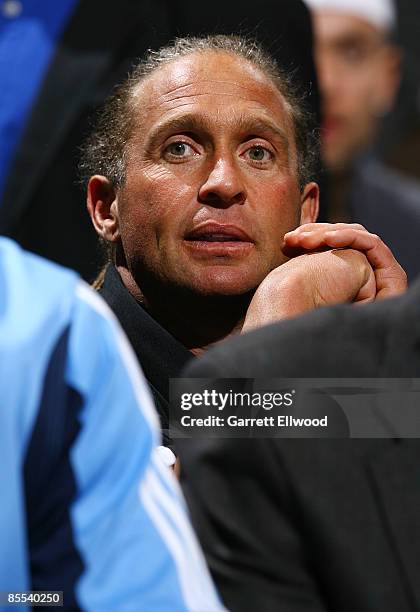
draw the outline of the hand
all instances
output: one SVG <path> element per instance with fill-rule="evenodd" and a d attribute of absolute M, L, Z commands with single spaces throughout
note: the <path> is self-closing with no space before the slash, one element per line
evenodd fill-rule
<path fill-rule="evenodd" d="M 365 255 L 358 251 L 342 249 L 301 255 L 292 259 L 270 272 L 257 289 L 248 308 L 241 333 L 281 320 L 297 316 L 324 305 L 353 301 L 372 301 L 376 294 L 376 285 L 374 273 Z"/>
<path fill-rule="evenodd" d="M 407 287 L 407 278 L 405 272 L 394 257 L 388 246 L 377 235 L 369 233 L 361 224 L 348 224 L 340 223 L 334 224 L 322 223 L 313 223 L 300 226 L 295 230 L 286 234 L 284 238 L 283 252 L 291 258 L 304 252 L 311 252 L 321 249 L 331 248 L 335 249 L 342 248 L 355 249 L 364 253 L 373 269 L 376 282 L 376 299 L 382 299 L 397 295 L 405 291 Z"/>
<path fill-rule="evenodd" d="M 248 309 L 242 332 L 279 320 L 295 316 L 323 305 L 345 302 L 367 302 L 404 292 L 406 285 L 406 276 L 389 249 L 380 238 L 367 232 L 360 224 L 307 224 L 285 235 L 283 252 L 294 258 L 272 271 L 264 280 L 256 291 Z"/>

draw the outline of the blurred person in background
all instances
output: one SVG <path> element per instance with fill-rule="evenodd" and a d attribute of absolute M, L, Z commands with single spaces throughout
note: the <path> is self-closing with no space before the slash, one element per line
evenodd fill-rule
<path fill-rule="evenodd" d="M 94 231 L 86 214 L 84 193 L 78 183 L 76 170 L 80 146 L 89 130 L 89 116 L 113 90 L 114 85 L 124 79 L 135 59 L 143 55 L 148 48 L 158 48 L 176 36 L 192 35 L 204 32 L 250 32 L 266 44 L 286 70 L 296 70 L 304 87 L 311 81 L 311 104 L 317 109 L 317 93 L 311 49 L 311 28 L 307 10 L 301 0 L 262 0 L 257 3 L 250 0 L 230 4 L 220 0 L 199 5 L 193 0 L 176 3 L 170 0 L 121 0 L 117 3 L 100 0 L 0 0 L 0 193 L 0 233 L 14 238 L 25 248 L 77 270 L 88 281 L 94 280 L 103 260 Z"/>
<path fill-rule="evenodd" d="M 222 610 L 185 511 L 185 505 L 176 482 L 155 450 L 160 441 L 158 422 L 151 398 L 132 351 L 113 314 L 99 296 L 74 273 L 23 251 L 10 240 L 0 237 L 0 483 L 1 493 L 0 516 L 0 610 L 10 610 L 5 592 L 62 591 L 64 610 L 197 612 Z M 34 605 L 21 603 L 20 611 Z"/>
<path fill-rule="evenodd" d="M 409 177 L 420 180 L 420 166 L 419 162 L 420 142 L 420 38 L 418 34 L 420 25 L 420 3 L 416 0 L 398 0 L 397 6 L 398 20 L 398 29 L 396 36 L 398 44 L 403 51 L 403 70 L 401 86 L 398 93 L 397 101 L 391 113 L 385 119 L 377 145 L 377 155 L 389 165 Z"/>
<path fill-rule="evenodd" d="M 396 8 L 391 0 L 306 0 L 312 12 L 315 40 L 315 55 L 322 100 L 322 124 L 321 137 L 323 162 L 327 171 L 327 195 L 324 212 L 330 222 L 355 222 L 363 224 L 368 230 L 380 235 L 389 245 L 412 280 L 420 271 L 420 185 L 392 171 L 371 155 L 382 119 L 392 108 L 400 81 L 401 51 L 392 40 L 397 24 Z"/>

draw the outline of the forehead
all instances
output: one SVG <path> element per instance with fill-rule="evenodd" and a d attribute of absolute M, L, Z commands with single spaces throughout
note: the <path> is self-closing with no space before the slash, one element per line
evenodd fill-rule
<path fill-rule="evenodd" d="M 231 120 L 234 116 L 254 115 L 260 119 L 277 123 L 281 127 L 289 127 L 290 121 L 287 103 L 274 84 L 263 72 L 244 59 L 225 52 L 204 51 L 180 58 L 159 68 L 140 85 L 135 95 L 135 109 L 140 115 L 139 119 L 146 129 L 166 118 L 176 118 L 185 114 L 196 113 L 205 117 L 223 122 Z"/>
<path fill-rule="evenodd" d="M 381 40 L 386 34 L 367 21 L 352 14 L 339 11 L 329 10 L 319 10 L 314 13 L 314 26 L 318 43 L 334 44 L 343 40 L 358 40 L 370 42 L 375 42 Z"/>

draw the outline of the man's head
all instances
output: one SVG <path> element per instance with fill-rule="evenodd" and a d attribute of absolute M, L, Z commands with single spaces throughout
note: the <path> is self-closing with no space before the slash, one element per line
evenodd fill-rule
<path fill-rule="evenodd" d="M 395 10 L 392 0 L 305 0 L 312 11 L 315 37 L 315 54 L 321 93 L 323 115 L 322 152 L 326 167 L 334 172 L 350 167 L 355 158 L 373 144 L 381 118 L 391 109 L 399 82 L 400 51 L 390 42 L 396 21 Z"/>
<path fill-rule="evenodd" d="M 202 295 L 242 295 L 253 291 L 271 270 L 286 261 L 281 249 L 284 234 L 303 222 L 316 220 L 318 205 L 318 188 L 311 180 L 316 154 L 316 147 L 308 118 L 295 97 L 291 86 L 275 65 L 256 45 L 239 38 L 218 36 L 199 39 L 178 40 L 171 46 L 151 55 L 135 69 L 131 76 L 109 102 L 86 149 L 82 170 L 89 179 L 88 208 L 98 234 L 106 241 L 115 245 L 116 262 L 126 267 L 141 292 L 180 290 Z"/>

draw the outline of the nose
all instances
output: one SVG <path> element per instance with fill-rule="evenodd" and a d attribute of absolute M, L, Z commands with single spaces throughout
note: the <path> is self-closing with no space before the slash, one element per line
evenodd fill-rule
<path fill-rule="evenodd" d="M 208 204 L 215 207 L 224 208 L 228 207 L 234 204 L 243 204 L 246 198 L 246 194 L 240 170 L 236 165 L 233 160 L 226 158 L 219 158 L 211 169 L 205 181 L 199 189 L 198 198 L 200 203 Z"/>

